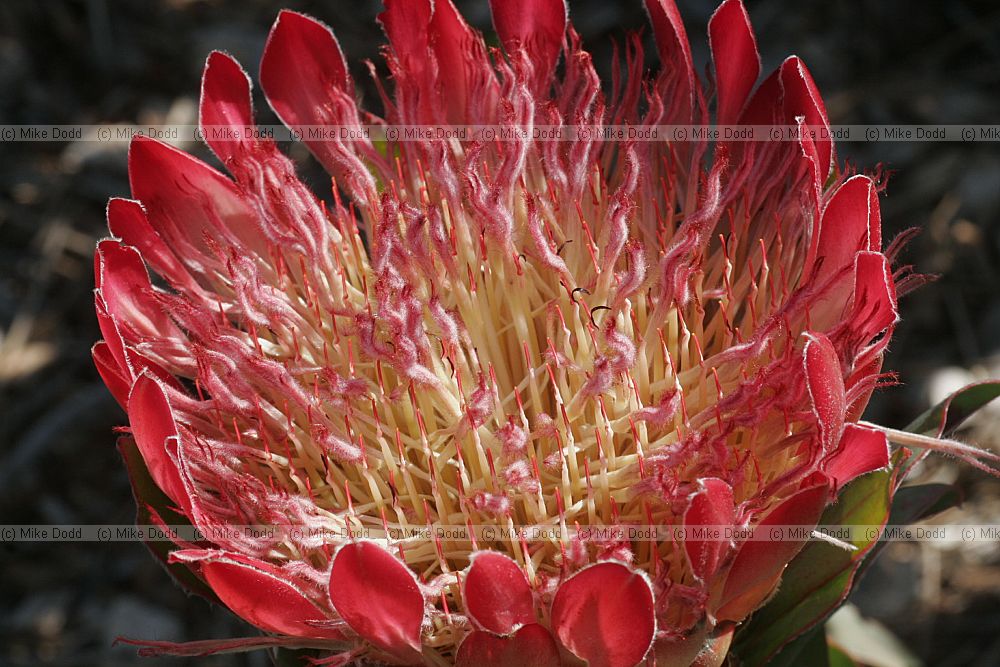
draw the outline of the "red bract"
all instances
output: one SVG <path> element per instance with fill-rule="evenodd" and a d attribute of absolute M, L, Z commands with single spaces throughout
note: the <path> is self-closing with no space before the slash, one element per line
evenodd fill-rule
<path fill-rule="evenodd" d="M 552 628 L 561 643 L 574 655 L 597 667 L 637 664 L 652 646 L 656 627 L 653 592 L 645 576 L 621 563 L 609 561 L 588 566 L 570 577 L 560 585 L 552 602 L 551 615 Z"/>
<path fill-rule="evenodd" d="M 475 554 L 465 578 L 464 596 L 468 613 L 474 624 L 497 635 L 511 635 L 521 627 L 535 622 L 534 603 L 530 584 L 520 566 L 510 558 L 494 551 L 483 551 Z"/>
<path fill-rule="evenodd" d="M 233 612 L 280 639 L 244 644 L 310 646 L 328 651 L 330 665 L 363 657 L 403 664 L 577 664 L 627 667 L 653 656 L 660 665 L 715 664 L 725 656 L 732 628 L 770 596 L 801 543 L 668 538 L 673 527 L 814 525 L 845 482 L 889 464 L 885 434 L 855 423 L 880 377 L 882 356 L 896 323 L 897 282 L 882 250 L 877 182 L 842 167 L 827 136 L 803 132 L 800 140 L 774 143 L 633 142 L 594 130 L 559 141 L 535 141 L 533 126 L 628 126 L 642 130 L 673 123 L 828 125 L 824 105 L 803 62 L 791 57 L 762 82 L 755 39 L 740 0 L 726 0 L 709 23 L 715 101 L 695 74 L 685 30 L 672 0 L 647 1 L 662 68 L 647 76 L 640 39 L 629 38 L 619 80 L 605 92 L 560 0 L 493 1 L 493 19 L 502 49 L 490 49 L 447 0 L 388 1 L 382 17 L 394 94 L 383 97 L 384 118 L 364 112 L 333 32 L 310 17 L 282 11 L 266 43 L 259 79 L 269 103 L 333 176 L 333 204 L 323 204 L 297 179 L 293 165 L 272 142 L 240 132 L 254 123 L 250 79 L 230 56 L 209 55 L 202 84 L 201 129 L 228 176 L 164 143 L 137 137 L 128 154 L 133 200 L 113 199 L 107 209 L 112 238 L 97 246 L 96 305 L 104 341 L 93 348 L 96 366 L 130 418 L 132 435 L 152 478 L 180 514 L 211 537 L 210 543 L 184 544 L 170 559 L 206 583 Z M 490 124 L 509 131 L 492 142 L 429 138 L 386 144 L 369 140 L 360 125 Z M 632 525 L 665 527 L 660 541 L 588 537 L 576 528 Z M 435 529 L 428 540 L 407 539 L 407 531 L 426 528 L 490 527 L 472 537 Z M 268 537 L 211 530 L 250 523 L 280 528 Z M 514 529 L 551 529 L 536 540 Z"/>

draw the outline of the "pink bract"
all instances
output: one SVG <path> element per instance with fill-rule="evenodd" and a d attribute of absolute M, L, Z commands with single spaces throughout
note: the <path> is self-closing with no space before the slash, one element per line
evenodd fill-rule
<path fill-rule="evenodd" d="M 322 648 L 332 664 L 364 657 L 396 664 L 567 665 L 718 664 L 733 629 L 770 596 L 801 543 L 502 537 L 397 539 L 392 528 L 573 528 L 598 526 L 813 525 L 846 481 L 889 464 L 885 434 L 855 423 L 880 379 L 882 356 L 897 320 L 897 290 L 908 286 L 882 250 L 877 182 L 840 165 L 831 140 L 804 132 L 798 142 L 620 142 L 595 133 L 560 142 L 533 141 L 532 126 L 636 127 L 695 123 L 829 126 L 822 99 L 803 62 L 792 56 L 762 81 L 755 39 L 741 1 L 724 1 L 708 25 L 715 81 L 707 88 L 696 74 L 683 24 L 672 0 L 646 0 L 662 68 L 647 75 L 640 38 L 629 36 L 617 80 L 605 91 L 561 0 L 493 0 L 493 21 L 502 49 L 490 49 L 447 0 L 388 0 L 382 16 L 392 86 L 381 119 L 359 107 L 354 82 L 332 31 L 314 19 L 284 10 L 268 38 L 258 80 L 272 108 L 304 141 L 333 179 L 333 203 L 324 204 L 297 179 L 293 165 L 269 139 L 224 140 L 213 129 L 254 125 L 250 78 L 230 55 L 211 53 L 202 81 L 201 124 L 227 175 L 165 143 L 138 137 L 130 147 L 129 172 L 134 200 L 112 199 L 107 209 L 112 238 L 96 248 L 96 307 L 104 340 L 94 347 L 95 364 L 129 417 L 133 438 L 154 482 L 191 523 L 202 528 L 253 524 L 281 527 L 278 537 L 224 536 L 209 544 L 181 544 L 170 559 L 204 581 L 234 613 L 290 645 Z M 308 134 L 308 127 L 451 124 L 529 129 L 489 143 L 432 139 L 394 143 Z"/>

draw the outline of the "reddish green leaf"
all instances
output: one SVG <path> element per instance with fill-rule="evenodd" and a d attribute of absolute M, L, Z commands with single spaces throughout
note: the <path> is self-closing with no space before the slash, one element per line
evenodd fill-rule
<path fill-rule="evenodd" d="M 146 526 L 158 523 L 174 526 L 191 526 L 190 520 L 175 509 L 175 505 L 156 484 L 150 474 L 134 440 L 130 437 L 123 437 L 118 440 L 117 447 L 124 460 L 131 484 L 137 507 L 136 524 Z M 146 545 L 175 581 L 187 592 L 196 594 L 213 602 L 221 604 L 211 588 L 184 563 L 167 563 L 168 554 L 178 546 L 169 540 L 151 540 L 143 540 Z"/>
<path fill-rule="evenodd" d="M 947 437 L 960 427 L 962 423 L 984 406 L 1000 396 L 1000 379 L 970 384 L 958 390 L 936 405 L 926 411 L 904 429 L 909 432 L 938 437 Z M 915 464 L 919 462 L 926 454 L 926 450 L 918 450 L 903 467 L 897 479 L 900 484 Z"/>
<path fill-rule="evenodd" d="M 805 665 L 820 667 L 829 667 L 827 663 L 828 651 L 824 627 L 820 625 L 811 629 L 789 643 L 773 658 L 767 663 L 769 667 L 798 667 Z"/>
<path fill-rule="evenodd" d="M 890 516 L 890 523 L 894 525 L 906 525 L 930 517 L 947 509 L 961 504 L 962 496 L 960 489 L 949 484 L 932 483 L 926 484 L 905 486 L 898 489 L 893 498 Z"/>
<path fill-rule="evenodd" d="M 318 656 L 325 652 L 343 649 L 345 645 L 339 642 L 279 635 L 277 636 L 262 635 L 253 637 L 202 640 L 186 642 L 176 642 L 152 640 L 138 640 L 121 637 L 116 638 L 114 645 L 124 644 L 138 647 L 138 656 L 152 658 L 169 656 L 188 657 L 203 657 L 212 655 L 244 653 L 266 649 L 285 651 L 293 655 L 298 654 L 303 658 L 308 655 Z M 299 665 L 304 664 L 300 661 L 292 664 Z M 312 647 L 306 649 L 299 647 Z"/>
<path fill-rule="evenodd" d="M 828 646 L 827 667 L 858 667 L 858 663 L 852 658 L 842 649 L 835 645 L 831 644 Z"/>
<path fill-rule="evenodd" d="M 905 430 L 911 432 L 937 436 L 946 436 L 954 432 L 966 420 L 981 408 L 1000 396 L 1000 380 L 989 380 L 968 385 L 958 390 L 914 420 Z"/>
<path fill-rule="evenodd" d="M 821 622 L 840 605 L 849 593 L 854 576 L 863 559 L 876 543 L 875 536 L 857 534 L 849 542 L 857 548 L 851 551 L 820 541 L 811 541 L 787 567 L 782 578 L 782 583 L 774 597 L 738 631 L 734 650 L 748 666 L 765 664 L 786 645 Z M 884 525 L 889 515 L 889 502 L 894 473 L 889 470 L 875 472 L 859 478 L 844 488 L 837 502 L 826 510 L 820 523 L 825 526 Z"/>
<path fill-rule="evenodd" d="M 894 493 L 889 521 L 889 525 L 907 525 L 934 515 L 961 503 L 961 492 L 955 487 L 944 484 L 926 484 L 901 487 Z M 852 589 L 859 582 L 888 542 L 879 541 L 871 550 L 858 570 Z"/>
<path fill-rule="evenodd" d="M 884 544 L 856 534 L 854 544 L 858 550 L 849 552 L 824 542 L 811 542 L 787 567 L 777 594 L 737 632 L 734 650 L 747 665 L 786 664 L 784 648 L 798 655 L 809 639 L 808 631 L 822 621 L 844 601 L 864 569 Z M 820 523 L 828 526 L 847 525 L 884 525 L 888 519 L 894 525 L 905 525 L 950 507 L 958 501 L 958 493 L 944 484 L 897 488 L 919 456 L 909 457 L 898 451 L 894 457 L 892 470 L 873 473 L 857 480 L 845 488 L 838 503 L 828 509 Z M 906 430 L 934 436 L 947 436 L 976 411 L 1000 395 L 1000 380 L 970 385 L 958 391 L 916 419 Z M 839 664 L 852 664 L 843 662 L 844 656 L 836 656 Z M 893 500 L 890 514 L 890 501 L 895 491 L 898 495 Z"/>

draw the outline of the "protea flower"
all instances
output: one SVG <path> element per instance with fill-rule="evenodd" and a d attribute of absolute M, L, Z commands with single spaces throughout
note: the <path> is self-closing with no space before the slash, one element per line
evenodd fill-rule
<path fill-rule="evenodd" d="M 672 0 L 647 0 L 662 69 L 647 76 L 640 39 L 630 37 L 613 91 L 605 92 L 560 0 L 493 1 L 493 21 L 503 49 L 490 49 L 447 0 L 387 0 L 382 20 L 394 93 L 383 93 L 384 119 L 363 111 L 333 32 L 310 17 L 282 11 L 266 44 L 258 79 L 274 111 L 301 136 L 333 178 L 333 205 L 326 206 L 301 183 L 274 143 L 242 132 L 254 124 L 249 77 L 230 56 L 212 52 L 205 67 L 200 108 L 204 136 L 230 177 L 164 143 L 139 137 L 130 145 L 129 172 L 134 200 L 111 199 L 107 219 L 113 236 L 97 246 L 95 303 L 104 339 L 93 350 L 102 377 L 129 415 L 132 437 L 152 478 L 181 515 L 213 537 L 210 542 L 180 543 L 171 555 L 240 617 L 274 636 L 260 639 L 151 649 L 195 652 L 258 644 L 323 648 L 331 665 L 363 658 L 397 664 L 588 664 L 626 667 L 651 658 L 659 665 L 718 664 L 734 627 L 770 596 L 801 543 L 726 539 L 586 539 L 585 527 L 814 525 L 846 481 L 889 464 L 887 435 L 857 421 L 881 375 L 882 356 L 897 320 L 897 296 L 917 280 L 890 267 L 896 245 L 882 250 L 877 179 L 854 173 L 836 160 L 823 102 L 803 62 L 792 56 L 757 86 L 760 62 L 746 11 L 739 0 L 724 1 L 709 26 L 715 80 L 706 89 L 695 74 L 685 31 Z M 635 141 L 592 130 L 559 142 L 533 140 L 534 125 L 590 128 L 704 124 L 800 125 L 800 140 L 768 143 Z M 438 138 L 396 143 L 372 142 L 360 129 L 363 124 L 486 124 L 511 129 L 490 142 Z M 212 529 L 251 524 L 283 528 L 272 537 Z M 407 540 L 406 530 L 431 526 L 434 539 Z M 551 528 L 549 539 L 526 539 L 522 528 Z M 317 140 L 315 127 L 337 128 Z"/>

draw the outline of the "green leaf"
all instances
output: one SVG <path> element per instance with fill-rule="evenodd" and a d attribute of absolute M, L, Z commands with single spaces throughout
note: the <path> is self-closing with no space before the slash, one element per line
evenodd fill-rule
<path fill-rule="evenodd" d="M 823 541 L 810 541 L 786 569 L 777 593 L 738 630 L 733 649 L 748 667 L 767 664 L 778 654 L 773 664 L 782 664 L 780 650 L 791 641 L 825 620 L 847 597 L 855 574 L 864 558 L 877 542 L 877 535 L 866 535 L 854 530 L 853 540 L 844 540 L 857 548 L 851 552 Z M 894 476 L 893 469 L 868 474 L 855 480 L 844 488 L 837 502 L 826 510 L 820 523 L 826 526 L 884 525 L 889 516 L 890 500 Z"/>
<path fill-rule="evenodd" d="M 890 523 L 894 525 L 905 525 L 928 518 L 954 506 L 961 504 L 962 495 L 959 489 L 953 485 L 937 483 L 905 486 L 898 489 L 893 497 L 890 518 Z"/>
<path fill-rule="evenodd" d="M 858 665 L 846 652 L 836 645 L 830 644 L 828 648 L 827 662 L 826 663 L 827 667 L 858 667 Z"/>
<path fill-rule="evenodd" d="M 837 645 L 829 642 L 824 625 L 818 625 L 791 642 L 777 655 L 768 662 L 768 667 L 859 667 L 859 664 Z"/>
<path fill-rule="evenodd" d="M 1000 396 L 1000 379 L 970 384 L 955 392 L 919 416 L 904 429 L 909 432 L 936 437 L 948 437 L 966 420 L 981 408 Z M 915 449 L 914 454 L 903 466 L 897 479 L 900 484 L 910 471 L 923 457 L 920 453 L 926 450 Z"/>
<path fill-rule="evenodd" d="M 820 667 L 828 667 L 827 660 L 828 654 L 824 626 L 816 626 L 786 645 L 783 650 L 768 662 L 768 667 L 799 667 L 803 665 L 816 665 Z"/>
<path fill-rule="evenodd" d="M 950 435 L 966 420 L 981 408 L 1000 396 L 1000 380 L 989 380 L 968 385 L 958 390 L 918 417 L 903 430 L 915 433 L 940 437 Z"/>
<path fill-rule="evenodd" d="M 785 652 L 800 652 L 809 630 L 829 616 L 846 598 L 885 543 L 855 534 L 856 551 L 849 552 L 824 542 L 811 541 L 787 567 L 777 594 L 737 632 L 733 649 L 748 666 L 768 664 L 796 664 L 786 662 Z M 820 522 L 826 526 L 871 525 L 907 525 L 953 506 L 960 501 L 959 492 L 948 485 L 934 484 L 896 488 L 917 457 L 905 458 L 900 451 L 894 455 L 892 472 L 883 471 L 870 474 L 856 480 L 845 488 L 836 504 L 828 508 Z M 933 436 L 948 435 L 973 413 L 1000 395 L 1000 380 L 970 385 L 958 391 L 916 419 L 906 430 Z"/>
<path fill-rule="evenodd" d="M 898 489 L 893 496 L 892 506 L 888 523 L 892 525 L 910 525 L 961 503 L 961 493 L 956 487 L 946 484 L 932 483 L 928 484 L 905 486 Z M 873 548 L 858 570 L 851 590 L 856 586 L 884 548 L 888 545 L 888 541 L 879 541 Z"/>
<path fill-rule="evenodd" d="M 811 541 L 786 568 L 778 592 L 737 631 L 733 650 L 748 667 L 767 664 L 780 667 L 802 664 L 828 664 L 809 654 L 826 638 L 817 627 L 845 600 L 863 571 L 885 544 L 865 535 L 854 534 L 855 551 L 847 551 L 822 541 Z M 820 523 L 827 526 L 883 525 L 888 521 L 895 525 L 907 525 L 952 506 L 960 500 L 958 492 L 948 485 L 932 484 L 897 488 L 917 457 L 906 458 L 900 450 L 893 457 L 892 470 L 875 472 L 855 480 L 844 489 L 838 501 L 824 513 Z M 958 391 L 916 419 L 906 430 L 932 436 L 947 436 L 976 411 L 1000 395 L 1000 380 L 970 385 Z M 832 647 L 827 661 L 831 667 L 856 664 L 844 652 Z"/>
<path fill-rule="evenodd" d="M 173 501 L 159 488 L 151 476 L 134 440 L 130 437 L 123 437 L 118 440 L 117 447 L 124 460 L 131 484 L 137 507 L 136 524 L 145 526 L 157 524 L 156 517 L 164 524 L 174 526 L 188 526 L 192 525 L 185 515 L 175 510 Z M 143 540 L 146 545 L 175 581 L 188 592 L 199 595 L 210 601 L 221 604 L 212 589 L 187 566 L 179 563 L 168 563 L 168 554 L 178 546 L 170 540 Z"/>

